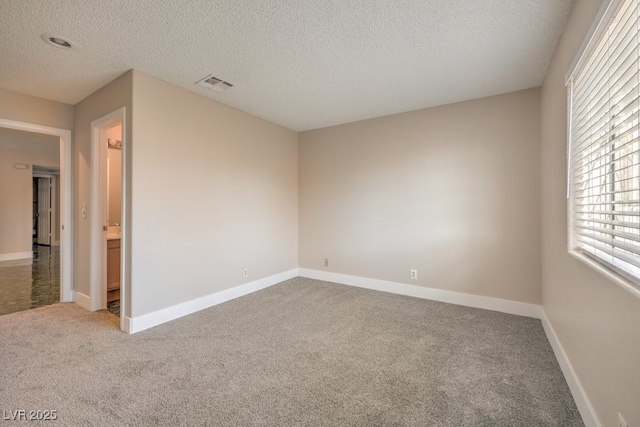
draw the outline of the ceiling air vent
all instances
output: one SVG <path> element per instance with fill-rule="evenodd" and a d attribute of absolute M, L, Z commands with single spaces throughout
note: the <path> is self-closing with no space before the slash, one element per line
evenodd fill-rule
<path fill-rule="evenodd" d="M 233 84 L 213 76 L 214 75 L 208 75 L 208 76 L 197 82 L 196 85 L 221 92 L 226 90 L 234 86 Z"/>

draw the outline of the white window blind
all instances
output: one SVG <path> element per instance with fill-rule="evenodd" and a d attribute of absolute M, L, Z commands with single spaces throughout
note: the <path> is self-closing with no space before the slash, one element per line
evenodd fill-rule
<path fill-rule="evenodd" d="M 640 144 L 639 137 L 640 85 L 639 0 L 616 1 L 615 9 L 606 14 L 569 79 L 569 149 L 570 241 L 571 249 L 584 253 L 638 283 L 640 278 Z"/>

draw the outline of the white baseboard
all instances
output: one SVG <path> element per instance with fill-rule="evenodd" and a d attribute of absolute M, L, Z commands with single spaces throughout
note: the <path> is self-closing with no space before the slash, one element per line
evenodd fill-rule
<path fill-rule="evenodd" d="M 132 334 L 193 313 L 222 303 L 271 286 L 286 280 L 294 278 L 298 276 L 298 268 L 261 279 L 212 294 L 208 295 L 147 314 L 130 318 L 125 318 L 123 325 L 123 329 L 127 332 Z"/>
<path fill-rule="evenodd" d="M 543 312 L 542 322 L 545 332 L 560 366 L 581 416 L 586 427 L 601 427 L 601 424 L 581 384 L 561 344 L 552 326 L 547 317 Z"/>
<path fill-rule="evenodd" d="M 6 253 L 0 254 L 0 261 L 6 261 L 24 259 L 32 259 L 33 257 L 33 251 L 27 251 L 29 252 L 24 252 Z"/>
<path fill-rule="evenodd" d="M 297 268 L 176 305 L 140 316 L 130 318 L 123 315 L 120 326 L 124 332 L 132 334 L 234 299 L 271 286 L 298 276 L 369 289 L 432 300 L 465 306 L 490 310 L 540 319 L 542 324 L 586 427 L 601 427 L 599 420 L 555 332 L 541 306 L 533 304 L 430 288 L 419 286 L 343 274 L 302 268 Z M 81 307 L 91 310 L 91 302 L 88 296 L 74 291 L 74 301 Z"/>
<path fill-rule="evenodd" d="M 73 291 L 73 301 L 79 306 L 83 308 L 91 311 L 92 310 L 90 297 L 82 293 L 75 291 Z"/>
<path fill-rule="evenodd" d="M 122 331 L 126 333 L 131 334 L 133 333 L 131 329 L 132 327 L 131 322 L 131 318 L 123 315 L 121 313 L 121 319 L 120 326 Z"/>
<path fill-rule="evenodd" d="M 309 269 L 299 268 L 299 276 L 358 287 L 427 299 L 460 305 L 496 311 L 540 319 L 546 334 L 566 380 L 586 427 L 602 427 L 594 410 L 565 352 L 542 307 L 538 305 L 442 290 L 400 283 Z"/>
<path fill-rule="evenodd" d="M 501 312 L 540 319 L 544 316 L 542 307 L 538 305 L 490 297 L 474 295 L 419 286 L 343 274 L 309 269 L 299 268 L 299 276 L 304 277 L 358 287 L 426 299 Z"/>

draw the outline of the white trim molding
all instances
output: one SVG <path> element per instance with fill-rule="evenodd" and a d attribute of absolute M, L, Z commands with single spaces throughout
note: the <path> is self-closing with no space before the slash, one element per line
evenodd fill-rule
<path fill-rule="evenodd" d="M 75 291 L 73 291 L 73 301 L 79 306 L 85 309 L 90 310 L 91 310 L 91 301 L 90 297 L 82 293 Z"/>
<path fill-rule="evenodd" d="M 27 252 L 20 252 L 8 253 L 0 254 L 0 261 L 8 261 L 15 260 L 28 259 L 32 259 L 33 257 L 33 251 L 29 251 Z"/>
<path fill-rule="evenodd" d="M 560 366 L 580 414 L 586 427 L 601 427 L 602 425 L 599 420 L 594 409 L 591 404 L 584 389 L 573 368 L 554 330 L 545 313 L 543 311 L 542 324 L 549 342 L 554 352 L 556 358 Z"/>
<path fill-rule="evenodd" d="M 461 293 L 381 280 L 303 268 L 299 268 L 299 276 L 357 287 L 426 299 L 471 307 L 485 309 L 533 318 L 540 319 L 546 335 L 569 387 L 577 407 L 581 415 L 586 427 L 598 427 L 602 426 L 557 336 L 542 307 L 538 305 L 482 296 Z"/>
<path fill-rule="evenodd" d="M 122 329 L 126 332 L 132 334 L 179 318 L 196 312 L 234 299 L 274 285 L 283 281 L 298 277 L 298 268 L 267 277 L 251 282 L 185 302 L 143 315 L 129 318 L 123 316 Z"/>
<path fill-rule="evenodd" d="M 538 305 L 502 299 L 463 293 L 382 280 L 302 268 L 299 268 L 299 276 L 304 277 L 358 287 L 437 301 L 471 307 L 484 309 L 528 317 L 539 319 L 543 317 L 542 307 Z"/>
<path fill-rule="evenodd" d="M 128 334 L 130 334 L 134 333 L 132 330 L 132 325 L 131 318 L 124 315 L 124 313 L 121 313 L 120 329 L 124 332 Z"/>
<path fill-rule="evenodd" d="M 540 319 L 546 335 L 557 359 L 586 427 L 598 427 L 602 426 L 561 344 L 542 307 L 538 305 L 483 296 L 474 295 L 382 280 L 302 268 L 297 268 L 274 275 L 205 296 L 133 318 L 122 316 L 122 331 L 133 334 L 196 312 L 246 295 L 296 277 L 303 277 L 368 289 L 471 307 Z M 74 299 L 78 305 L 89 309 L 91 305 L 90 297 L 74 291 Z"/>
<path fill-rule="evenodd" d="M 636 298 L 640 298 L 640 288 L 629 280 L 616 272 L 606 267 L 605 265 L 586 255 L 573 250 L 569 250 L 568 254 L 595 270 L 602 275 L 613 282 L 624 290 L 630 293 Z"/>

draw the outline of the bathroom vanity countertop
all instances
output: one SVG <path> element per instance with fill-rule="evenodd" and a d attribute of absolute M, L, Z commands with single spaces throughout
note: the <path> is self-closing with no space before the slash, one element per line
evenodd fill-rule
<path fill-rule="evenodd" d="M 107 236 L 107 240 L 117 240 L 121 239 L 121 233 L 108 233 Z"/>

